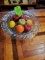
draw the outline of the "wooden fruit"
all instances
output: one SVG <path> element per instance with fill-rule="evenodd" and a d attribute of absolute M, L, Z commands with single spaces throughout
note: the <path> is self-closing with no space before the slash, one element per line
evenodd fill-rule
<path fill-rule="evenodd" d="M 33 20 L 29 20 L 31 19 L 27 20 L 27 24 L 32 26 L 33 24 Z"/>
<path fill-rule="evenodd" d="M 27 32 L 31 30 L 31 26 L 26 24 L 24 27 L 26 33 Z"/>
<path fill-rule="evenodd" d="M 14 27 L 16 24 L 13 20 L 9 22 L 9 26 L 10 28 L 14 28 Z"/>
<path fill-rule="evenodd" d="M 19 24 L 24 25 L 26 24 L 26 20 L 22 19 L 19 19 Z"/>
<path fill-rule="evenodd" d="M 21 25 L 17 25 L 16 28 L 15 28 L 17 33 L 23 33 L 24 29 L 25 28 Z"/>

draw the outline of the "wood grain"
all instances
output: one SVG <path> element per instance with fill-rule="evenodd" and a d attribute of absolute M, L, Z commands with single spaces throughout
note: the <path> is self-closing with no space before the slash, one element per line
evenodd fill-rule
<path fill-rule="evenodd" d="M 45 9 L 38 9 L 36 10 L 28 10 L 29 12 L 34 14 L 38 19 L 38 20 L 40 23 L 40 27 L 38 32 L 36 36 L 30 41 L 30 40 L 26 39 L 19 41 L 21 40 L 16 39 L 12 40 L 14 39 L 11 39 L 11 37 L 8 33 L 3 31 L 0 26 L 0 60 L 45 60 Z M 3 15 L 7 14 L 7 12 L 0 12 L 0 19 L 1 19 Z"/>

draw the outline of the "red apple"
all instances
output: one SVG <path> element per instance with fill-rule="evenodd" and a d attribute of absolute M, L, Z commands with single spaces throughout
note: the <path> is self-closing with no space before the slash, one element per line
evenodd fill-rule
<path fill-rule="evenodd" d="M 24 27 L 25 31 L 26 32 L 30 30 L 31 30 L 31 26 L 26 24 Z"/>
<path fill-rule="evenodd" d="M 21 19 L 25 19 L 26 21 L 26 15 L 23 14 L 21 17 Z"/>
<path fill-rule="evenodd" d="M 13 17 L 12 17 L 14 21 L 18 21 L 19 20 L 19 16 L 17 15 L 13 15 Z"/>

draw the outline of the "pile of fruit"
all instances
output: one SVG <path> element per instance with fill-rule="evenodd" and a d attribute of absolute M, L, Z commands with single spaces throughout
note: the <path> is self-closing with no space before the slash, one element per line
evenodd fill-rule
<path fill-rule="evenodd" d="M 15 14 L 12 16 L 12 20 L 11 20 L 8 22 L 9 28 L 14 29 L 16 29 L 14 30 L 18 33 L 22 33 L 27 32 L 31 30 L 34 23 L 33 20 L 29 19 L 31 18 L 27 19 L 27 15 L 23 14 L 23 15 L 19 17 L 19 16 Z"/>
<path fill-rule="evenodd" d="M 18 33 L 22 33 L 27 32 L 31 30 L 34 23 L 32 22 L 34 21 L 29 18 L 27 18 L 27 16 L 30 17 L 29 16 L 23 13 L 22 12 L 21 7 L 19 6 L 15 7 L 14 10 L 15 14 L 11 17 L 13 19 L 9 21 L 8 24 L 11 29 L 16 29 L 14 30 Z"/>

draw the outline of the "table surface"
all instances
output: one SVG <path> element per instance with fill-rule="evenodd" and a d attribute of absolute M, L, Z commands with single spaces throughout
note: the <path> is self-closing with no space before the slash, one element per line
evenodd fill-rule
<path fill-rule="evenodd" d="M 37 34 L 31 41 L 27 40 L 26 39 L 21 41 L 13 39 L 15 40 L 12 40 L 10 36 L 7 32 L 4 32 L 1 28 L 0 26 L 0 60 L 45 60 L 45 9 L 38 9 L 36 10 L 30 10 L 31 14 L 32 12 L 37 18 L 38 16 L 39 23 L 40 21 L 40 26 L 39 30 Z M 8 13 L 6 12 L 0 12 L 0 20 L 2 17 L 3 16 Z"/>

